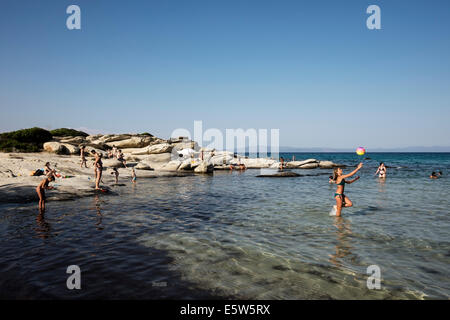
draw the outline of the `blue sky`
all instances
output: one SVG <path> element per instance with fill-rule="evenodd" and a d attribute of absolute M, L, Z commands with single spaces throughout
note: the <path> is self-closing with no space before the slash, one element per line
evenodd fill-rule
<path fill-rule="evenodd" d="M 193 0 L 175 1 L 126 1 L 98 0 L 44 1 L 2 0 L 0 4 L 0 132 L 35 126 L 50 128 L 64 127 L 87 128 L 93 132 L 148 132 L 167 138 L 175 128 L 193 129 L 193 120 L 202 120 L 204 128 L 280 129 L 280 145 L 298 147 L 322 147 L 345 148 L 362 145 L 368 148 L 449 145 L 450 127 L 450 1 L 364 1 L 360 0 L 330 1 Z M 81 7 L 82 29 L 69 31 L 66 27 L 66 9 L 72 3 Z M 372 3 L 381 7 L 381 30 L 367 30 L 366 25 L 366 9 Z"/>

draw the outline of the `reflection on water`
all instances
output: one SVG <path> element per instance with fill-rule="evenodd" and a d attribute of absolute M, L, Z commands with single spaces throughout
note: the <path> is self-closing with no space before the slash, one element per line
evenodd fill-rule
<path fill-rule="evenodd" d="M 0 287 L 0 297 L 46 298 L 159 298 L 228 297 L 258 299 L 385 299 L 450 298 L 450 284 L 448 279 L 450 214 L 450 179 L 446 177 L 433 181 L 420 176 L 424 166 L 436 164 L 427 158 L 420 164 L 409 165 L 405 160 L 392 158 L 402 169 L 390 169 L 387 181 L 382 181 L 372 175 L 377 164 L 366 163 L 361 179 L 345 188 L 355 207 L 343 209 L 343 217 L 329 217 L 328 213 L 333 205 L 335 187 L 328 184 L 329 171 L 316 169 L 298 172 L 302 177 L 285 179 L 257 178 L 258 169 L 241 172 L 217 171 L 214 175 L 148 179 L 138 178 L 138 183 L 115 188 L 118 196 L 98 195 L 74 201 L 48 202 L 46 214 L 36 215 L 36 205 L 3 205 L 0 211 L 0 235 L 2 239 L 0 265 Z M 73 263 L 79 265 L 85 277 L 82 293 L 67 292 L 65 286 L 65 268 Z M 366 268 L 374 263 L 380 267 L 383 281 L 381 290 L 368 290 Z M 436 160 L 444 172 L 450 172 L 450 155 Z M 154 287 L 152 283 L 167 283 L 166 287 Z"/>
<path fill-rule="evenodd" d="M 351 248 L 352 250 L 351 241 L 351 236 L 352 234 L 351 229 L 351 225 L 349 220 L 342 217 L 335 217 L 334 225 L 336 228 L 336 238 L 337 242 L 335 248 L 335 253 L 330 256 L 330 262 L 334 264 L 334 265 L 338 267 L 342 267 L 341 259 L 343 259 L 347 256 L 351 254 Z"/>
<path fill-rule="evenodd" d="M 95 208 L 97 215 L 97 220 L 95 224 L 97 228 L 97 230 L 103 230 L 104 228 L 102 225 L 102 216 L 100 204 L 100 199 L 98 194 L 97 193 L 94 197 L 94 202 Z"/>
<path fill-rule="evenodd" d="M 48 238 L 50 235 L 50 225 L 45 219 L 45 215 L 44 211 L 40 211 L 36 218 L 37 225 L 36 229 L 35 227 L 37 237 L 44 239 Z"/>

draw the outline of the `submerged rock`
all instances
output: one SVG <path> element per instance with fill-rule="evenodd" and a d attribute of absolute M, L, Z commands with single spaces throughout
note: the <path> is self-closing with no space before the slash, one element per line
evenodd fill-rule
<path fill-rule="evenodd" d="M 290 171 L 284 171 L 282 172 L 278 172 L 271 174 L 264 174 L 256 176 L 257 177 L 277 177 L 275 178 L 282 177 L 297 177 L 302 176 L 294 172 Z"/>

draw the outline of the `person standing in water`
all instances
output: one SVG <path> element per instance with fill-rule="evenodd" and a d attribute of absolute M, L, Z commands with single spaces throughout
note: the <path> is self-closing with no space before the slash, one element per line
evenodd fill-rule
<path fill-rule="evenodd" d="M 344 192 L 345 184 L 350 184 L 354 182 L 360 178 L 359 176 L 349 181 L 345 181 L 345 179 L 350 177 L 356 174 L 362 167 L 364 163 L 359 163 L 356 169 L 348 174 L 344 174 L 341 168 L 334 168 L 333 179 L 337 185 L 337 189 L 334 197 L 336 201 L 336 205 L 333 207 L 336 211 L 336 216 L 341 216 L 341 211 L 343 207 L 352 207 L 353 203 L 349 198 L 345 196 Z"/>
<path fill-rule="evenodd" d="M 111 174 L 114 175 L 115 179 L 115 183 L 118 184 L 118 181 L 119 173 L 117 168 L 113 168 Z"/>
<path fill-rule="evenodd" d="M 134 167 L 132 167 L 132 174 L 131 172 L 132 183 L 136 183 L 136 179 L 137 179 L 136 173 Z"/>
<path fill-rule="evenodd" d="M 386 177 L 386 167 L 384 163 L 382 162 L 381 162 L 375 174 L 375 175 L 379 174 L 379 178 L 381 179 L 385 179 Z"/>
<path fill-rule="evenodd" d="M 40 182 L 40 184 L 36 187 L 36 191 L 38 195 L 39 199 L 39 209 L 41 212 L 45 212 L 45 202 L 46 198 L 45 194 L 45 190 L 50 190 L 54 188 L 54 187 L 49 186 L 49 183 L 55 180 L 54 175 L 50 175 Z"/>
<path fill-rule="evenodd" d="M 95 150 L 91 153 L 94 153 L 95 157 L 94 165 L 95 173 L 95 179 L 96 177 L 95 184 L 96 184 L 95 187 L 96 190 L 100 190 L 101 189 L 99 185 L 101 180 L 102 174 L 103 166 L 101 158 L 102 158 L 102 154 L 100 153 L 95 152 Z"/>

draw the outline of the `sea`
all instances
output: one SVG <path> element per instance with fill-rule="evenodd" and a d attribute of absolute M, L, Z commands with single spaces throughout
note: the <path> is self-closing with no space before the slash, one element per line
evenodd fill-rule
<path fill-rule="evenodd" d="M 136 185 L 121 177 L 119 186 L 110 186 L 112 192 L 68 201 L 48 201 L 45 215 L 39 215 L 36 203 L 18 204 L 0 203 L 0 298 L 5 299 L 336 299 L 450 299 L 450 153 L 366 153 L 363 157 L 352 153 L 285 153 L 284 158 L 329 160 L 346 166 L 343 172 L 351 172 L 360 161 L 364 164 L 358 181 L 346 186 L 345 193 L 353 202 L 353 207 L 344 209 L 341 217 L 330 216 L 336 187 L 328 181 L 333 169 L 290 170 L 301 176 L 280 178 L 257 177 L 261 170 L 231 171 L 216 171 L 210 175 L 192 175 L 177 177 L 138 178 Z M 70 265 L 80 269 L 80 289 L 69 289 L 71 280 Z M 374 174 L 380 161 L 387 165 L 387 180 L 381 180 Z M 443 171 L 439 179 L 429 179 L 432 171 Z"/>

